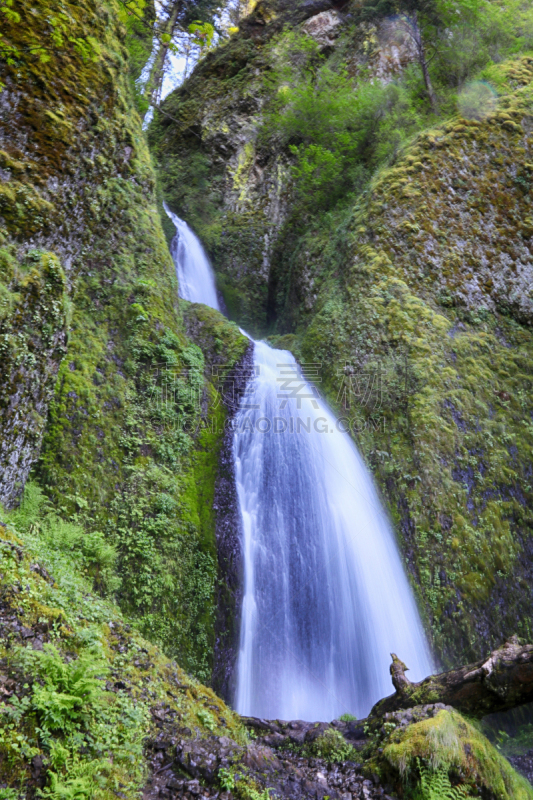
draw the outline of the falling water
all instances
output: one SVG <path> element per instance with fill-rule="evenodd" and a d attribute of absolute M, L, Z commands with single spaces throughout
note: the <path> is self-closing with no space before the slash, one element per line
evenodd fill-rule
<path fill-rule="evenodd" d="M 237 418 L 234 443 L 238 494 L 243 519 L 245 576 L 236 704 L 239 713 L 268 718 L 330 720 L 347 711 L 364 717 L 374 702 L 392 692 L 389 673 L 390 653 L 395 652 L 409 665 L 414 679 L 421 679 L 431 672 L 430 659 L 418 613 L 389 524 L 369 474 L 349 435 L 301 374 L 291 352 L 274 350 L 262 342 L 255 342 L 256 376 Z"/>
<path fill-rule="evenodd" d="M 352 440 L 310 384 L 305 381 L 291 352 L 271 349 L 265 342 L 254 342 L 255 375 L 235 420 L 234 449 L 237 487 L 243 527 L 244 587 L 235 707 L 239 713 L 267 718 L 330 720 L 345 712 L 364 717 L 374 702 L 392 691 L 389 674 L 390 652 L 395 652 L 410 666 L 412 680 L 420 680 L 433 670 L 418 612 L 389 523 L 370 476 Z M 181 238 L 183 230 L 194 239 L 196 249 L 174 247 L 176 264 L 188 278 L 188 291 L 205 304 L 216 295 L 212 273 L 200 245 L 186 224 L 173 217 Z M 212 283 L 206 292 L 207 275 Z"/>
<path fill-rule="evenodd" d="M 171 243 L 171 252 L 177 271 L 179 286 L 179 295 L 186 300 L 205 304 L 220 311 L 215 284 L 214 276 L 211 266 L 199 240 L 187 224 L 176 215 L 164 204 L 165 211 L 176 227 L 176 234 Z"/>

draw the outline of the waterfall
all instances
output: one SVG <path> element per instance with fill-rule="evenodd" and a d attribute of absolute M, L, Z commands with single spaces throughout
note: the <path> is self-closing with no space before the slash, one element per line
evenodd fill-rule
<path fill-rule="evenodd" d="M 353 442 L 311 385 L 306 382 L 291 352 L 272 349 L 263 342 L 256 342 L 254 355 L 256 376 L 237 417 L 234 442 L 238 495 L 243 521 L 245 576 L 236 707 L 241 714 L 284 719 L 331 720 L 346 712 L 364 717 L 374 702 L 392 692 L 389 669 L 391 651 L 408 664 L 414 681 L 431 673 L 431 663 L 416 605 L 388 521 L 371 478 Z"/>
<path fill-rule="evenodd" d="M 331 720 L 346 712 L 365 717 L 374 702 L 392 692 L 389 672 L 390 652 L 394 652 L 409 666 L 411 680 L 419 680 L 432 672 L 432 663 L 416 605 L 391 528 L 368 470 L 351 439 L 310 383 L 305 380 L 291 352 L 272 349 L 264 342 L 254 342 L 255 376 L 243 400 L 235 421 L 234 450 L 237 489 L 243 527 L 244 587 L 235 707 L 243 715 L 284 719 Z M 211 298 L 214 289 L 202 296 L 206 273 L 204 269 L 198 275 L 197 295 Z M 194 284 L 196 263 L 186 265 L 189 285 Z M 175 218 L 179 237 L 184 224 Z"/>
<path fill-rule="evenodd" d="M 179 283 L 179 295 L 186 300 L 205 304 L 220 311 L 215 284 L 214 274 L 208 259 L 199 240 L 187 224 L 171 211 L 165 203 L 163 208 L 176 227 L 176 234 L 171 243 L 171 254 L 175 264 Z"/>

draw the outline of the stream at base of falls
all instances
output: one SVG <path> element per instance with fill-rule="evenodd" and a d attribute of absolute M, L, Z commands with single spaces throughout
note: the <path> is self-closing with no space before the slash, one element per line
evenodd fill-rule
<path fill-rule="evenodd" d="M 290 352 L 275 350 L 262 341 L 254 342 L 254 373 L 235 420 L 234 447 L 235 470 L 242 523 L 241 541 L 244 565 L 244 588 L 234 707 L 240 714 L 273 719 L 333 720 L 345 712 L 363 718 L 378 699 L 392 693 L 389 669 L 392 651 L 410 667 L 410 680 L 420 680 L 432 672 L 431 658 L 418 612 L 390 524 L 370 475 L 353 442 L 303 373 Z M 200 243 L 189 227 L 167 209 L 178 231 L 172 245 L 182 297 L 219 309 L 213 273 Z"/>

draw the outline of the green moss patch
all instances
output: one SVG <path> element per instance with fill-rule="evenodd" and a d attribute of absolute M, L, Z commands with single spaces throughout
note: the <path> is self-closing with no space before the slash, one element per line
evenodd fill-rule
<path fill-rule="evenodd" d="M 450 787 L 455 787 L 465 796 L 484 796 L 498 798 L 531 798 L 532 792 L 530 784 L 513 770 L 508 762 L 478 730 L 458 713 L 450 709 L 435 709 L 435 714 L 416 722 L 417 708 L 410 712 L 416 719 L 409 724 L 402 723 L 401 715 L 387 715 L 381 731 L 380 752 L 374 764 L 383 778 L 402 787 L 402 793 L 412 793 L 422 777 L 419 795 L 425 797 L 432 783 L 436 792 L 437 784 L 447 784 L 450 797 Z"/>

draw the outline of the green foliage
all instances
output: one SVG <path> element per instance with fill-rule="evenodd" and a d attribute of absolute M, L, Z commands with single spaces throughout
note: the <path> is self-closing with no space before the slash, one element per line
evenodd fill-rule
<path fill-rule="evenodd" d="M 262 790 L 255 781 L 251 780 L 247 777 L 243 777 L 236 781 L 233 791 L 236 797 L 240 800 L 270 800 L 270 794 L 272 790 L 268 788 Z"/>
<path fill-rule="evenodd" d="M 508 762 L 476 728 L 455 711 L 441 710 L 434 716 L 406 726 L 399 726 L 372 744 L 371 764 L 385 779 L 394 780 L 401 778 L 403 784 L 419 800 L 428 800 L 440 796 L 454 800 L 470 795 L 475 796 L 489 791 L 495 796 L 525 800 L 532 796 L 531 786 L 513 770 Z"/>
<path fill-rule="evenodd" d="M 355 760 L 356 752 L 352 746 L 348 744 L 340 732 L 333 728 L 328 728 L 322 735 L 318 737 L 314 744 L 313 749 L 317 757 L 324 759 L 329 763 L 334 763 L 349 760 Z"/>
<path fill-rule="evenodd" d="M 11 788 L 0 788 L 0 800 L 20 800 L 20 793 L 18 790 Z"/>
<path fill-rule="evenodd" d="M 31 481 L 27 484 L 21 504 L 12 514 L 13 524 L 20 530 L 38 537 L 46 547 L 67 554 L 73 560 L 83 573 L 92 579 L 96 588 L 105 593 L 111 592 L 117 589 L 120 583 L 115 571 L 117 556 L 116 548 L 106 540 L 104 534 L 98 531 L 85 531 L 83 527 L 75 522 L 66 521 L 57 515 L 41 489 L 36 483 Z M 74 502 L 82 507 L 87 504 L 82 497 L 74 497 Z"/>
<path fill-rule="evenodd" d="M 307 37 L 286 33 L 271 46 L 273 69 L 268 73 L 267 90 L 271 102 L 259 138 L 265 144 L 287 147 L 292 156 L 293 208 L 289 224 L 294 225 L 300 209 L 307 213 L 316 212 L 351 199 L 363 189 L 377 168 L 394 160 L 400 148 L 428 119 L 428 110 L 420 106 L 420 77 L 414 65 L 405 70 L 401 77 L 386 84 L 368 77 L 363 71 L 354 79 L 337 62 L 331 64 L 319 53 L 317 45 Z M 434 2 L 428 0 L 424 8 L 430 24 L 425 31 L 433 47 L 440 40 L 431 65 L 441 103 L 453 113 L 457 103 L 464 108 L 468 81 L 495 58 L 533 46 L 533 12 L 528 4 L 516 0 L 516 15 L 502 14 L 500 5 L 487 2 Z M 397 24 L 409 31 L 413 25 L 409 18 L 400 16 Z M 460 98 L 452 92 L 461 86 Z"/>
<path fill-rule="evenodd" d="M 528 722 L 520 725 L 511 734 L 504 730 L 499 730 L 494 738 L 496 746 L 506 757 L 518 755 L 522 755 L 533 749 L 533 723 Z M 487 735 L 493 732 L 487 731 Z"/>
<path fill-rule="evenodd" d="M 231 770 L 224 768 L 219 768 L 218 775 L 219 781 L 221 788 L 225 791 L 232 791 L 235 787 L 235 778 L 234 774 Z"/>
<path fill-rule="evenodd" d="M 211 731 L 215 729 L 216 725 L 216 721 L 213 715 L 207 709 L 201 708 L 197 713 L 198 718 L 204 727 Z"/>
<path fill-rule="evenodd" d="M 436 769 L 432 769 L 428 766 L 422 763 L 418 758 L 417 762 L 420 775 L 420 783 L 418 789 L 413 796 L 423 800 L 463 800 L 468 794 L 468 789 L 465 785 L 453 786 L 450 780 L 447 767 L 442 765 Z"/>
<path fill-rule="evenodd" d="M 98 760 L 90 762 L 82 761 L 77 757 L 65 758 L 64 765 L 66 774 L 60 775 L 54 771 L 50 772 L 49 785 L 39 792 L 39 796 L 51 800 L 93 800 L 104 779 L 106 771 L 104 764 Z"/>
<path fill-rule="evenodd" d="M 197 20 L 188 25 L 188 31 L 192 36 L 192 40 L 195 45 L 199 46 L 201 50 L 208 49 L 211 47 L 215 31 L 214 26 L 208 22 L 202 22 Z"/>
<path fill-rule="evenodd" d="M 46 784 L 41 795 L 52 800 L 112 799 L 118 787 L 128 800 L 135 798 L 145 781 L 144 745 L 151 732 L 151 707 L 169 706 L 184 724 L 205 735 L 221 733 L 221 714 L 224 718 L 224 732 L 243 742 L 245 737 L 230 710 L 209 690 L 196 683 L 125 624 L 117 608 L 92 592 L 89 583 L 81 576 L 76 562 L 66 553 L 50 548 L 31 521 L 44 505 L 35 490 L 18 517 L 16 534 L 13 525 L 15 514 L 1 513 L 5 524 L 0 529 L 0 594 L 4 609 L 16 615 L 21 624 L 45 639 L 41 650 L 30 645 L 6 647 L 7 641 L 0 642 L 0 668 L 14 680 L 14 692 L 0 707 L 0 783 L 7 783 L 5 799 L 20 798 L 16 788 L 29 782 L 33 757 L 40 756 L 46 768 Z"/>
<path fill-rule="evenodd" d="M 289 59 L 269 76 L 269 87 L 273 100 L 261 133 L 264 141 L 276 140 L 287 147 L 295 158 L 292 173 L 296 203 L 309 211 L 330 207 L 347 195 L 360 192 L 374 169 L 394 156 L 402 142 L 414 132 L 420 124 L 417 112 L 400 82 L 384 86 L 380 81 L 353 80 L 346 71 L 332 68 L 319 57 L 306 38 L 292 39 L 282 45 L 281 53 L 274 49 L 274 58 L 282 60 L 290 44 L 294 67 Z"/>
<path fill-rule="evenodd" d="M 31 672 L 42 678 L 42 683 L 34 686 L 31 702 L 31 708 L 38 712 L 42 737 L 47 740 L 52 733 L 60 731 L 64 734 L 73 734 L 89 721 L 92 708 L 102 704 L 102 683 L 107 669 L 102 658 L 90 650 L 82 651 L 79 657 L 69 662 L 64 661 L 55 644 L 49 643 L 44 646 L 43 651 L 19 651 L 20 664 L 25 672 Z"/>
<path fill-rule="evenodd" d="M 25 431 L 34 424 L 36 448 L 46 427 L 36 477 L 50 503 L 32 509 L 34 485 L 29 487 L 15 522 L 63 571 L 69 560 L 105 596 L 115 595 L 145 633 L 161 644 L 191 672 L 206 679 L 210 673 L 214 618 L 214 591 L 217 572 L 212 501 L 224 414 L 210 369 L 199 350 L 185 336 L 177 294 L 175 271 L 162 233 L 155 202 L 153 169 L 134 103 L 133 86 L 152 47 L 153 3 L 148 0 L 73 4 L 50 0 L 18 0 L 16 9 L 36 25 L 2 24 L 2 32 L 24 52 L 23 60 L 10 68 L 9 80 L 24 86 L 25 121 L 34 131 L 34 161 L 17 161 L 1 151 L 0 166 L 22 182 L 15 194 L 11 179 L 1 184 L 2 215 L 17 243 L 8 240 L 0 255 L 0 318 L 10 320 L 16 314 L 18 295 L 44 296 L 46 306 L 61 311 L 69 329 L 68 353 L 55 344 L 42 369 L 63 358 L 56 384 L 55 370 L 49 380 L 50 408 L 33 415 L 18 396 L 17 413 L 25 414 Z M 19 242 L 29 240 L 38 221 L 57 238 L 56 221 L 69 213 L 72 197 L 63 191 L 65 170 L 80 170 L 77 187 L 80 228 L 63 233 L 80 255 L 72 266 L 77 278 L 71 289 L 71 320 L 52 292 L 44 293 L 40 284 L 54 288 L 62 274 L 54 256 L 32 249 L 25 256 Z M 2 347 L 12 348 L 14 368 L 27 356 L 30 367 L 41 350 L 36 336 L 49 334 L 49 316 L 32 307 L 26 334 L 2 328 Z M 81 40 L 94 35 L 105 58 L 82 58 L 75 43 L 56 25 L 64 41 L 51 60 L 43 63 L 27 49 L 35 39 L 46 50 L 50 42 L 49 18 L 63 20 L 62 14 L 70 15 L 68 36 Z M 217 324 L 217 338 L 239 359 L 245 341 L 234 327 Z M 39 187 L 49 183 L 60 187 L 44 209 Z M 184 24 L 203 18 L 213 4 L 205 1 Z M 17 380 L 9 378 L 10 389 L 19 385 Z"/>
<path fill-rule="evenodd" d="M 350 713 L 343 713 L 339 718 L 340 721 L 345 722 L 357 721 L 357 717 Z"/>
<path fill-rule="evenodd" d="M 441 3 L 443 22 L 437 36 L 438 41 L 433 68 L 435 77 L 442 87 L 441 92 L 445 93 L 446 87 L 461 88 L 480 71 L 492 63 L 497 63 L 513 55 L 529 51 L 533 46 L 533 13 L 530 5 L 520 0 L 506 0 L 505 4 L 489 2 L 459 2 Z"/>

